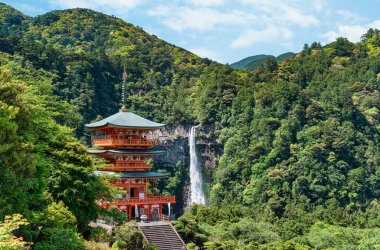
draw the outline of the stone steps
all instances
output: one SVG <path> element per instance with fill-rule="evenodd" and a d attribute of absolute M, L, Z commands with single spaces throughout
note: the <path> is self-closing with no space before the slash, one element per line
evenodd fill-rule
<path fill-rule="evenodd" d="M 158 224 L 146 225 L 140 224 L 139 227 L 142 232 L 149 243 L 154 243 L 159 250 L 182 250 L 187 249 L 184 243 L 175 230 L 169 223 L 163 224 L 162 222 Z"/>

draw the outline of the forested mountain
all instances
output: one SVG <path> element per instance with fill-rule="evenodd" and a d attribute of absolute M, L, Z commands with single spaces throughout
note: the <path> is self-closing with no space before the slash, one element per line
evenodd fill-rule
<path fill-rule="evenodd" d="M 121 70 L 124 64 L 128 72 L 128 107 L 134 112 L 171 126 L 201 123 L 201 141 L 220 156 L 215 168 L 204 171 L 210 183 L 209 206 L 194 206 L 174 224 L 186 241 L 213 249 L 372 249 L 380 247 L 380 168 L 380 112 L 380 31 L 371 29 L 363 36 L 361 42 L 355 44 L 342 37 L 324 47 L 317 43 L 305 45 L 304 50 L 279 64 L 274 60 L 267 60 L 253 71 L 240 71 L 197 56 L 146 33 L 141 29 L 114 17 L 85 9 L 55 11 L 33 18 L 28 17 L 6 5 L 0 5 L 0 48 L 1 52 L 0 69 L 0 158 L 3 162 L 0 174 L 1 216 L 19 212 L 37 225 L 43 224 L 48 229 L 44 239 L 54 245 L 58 229 L 63 225 L 40 219 L 52 212 L 48 207 L 61 206 L 62 210 L 75 216 L 66 222 L 71 228 L 69 234 L 80 242 L 75 227 L 88 238 L 86 223 L 97 215 L 94 200 L 102 188 L 101 181 L 91 175 L 92 159 L 84 154 L 84 147 L 71 134 L 74 128 L 77 138 L 84 137 L 83 124 L 95 119 L 97 115 L 106 116 L 118 111 Z M 184 184 L 174 176 L 170 185 L 179 186 Z M 36 241 L 35 236 L 29 232 L 31 240 Z"/>
<path fill-rule="evenodd" d="M 231 64 L 230 66 L 235 69 L 240 69 L 253 70 L 257 68 L 258 66 L 263 65 L 265 64 L 266 60 L 274 60 L 278 63 L 282 63 L 281 62 L 290 58 L 294 57 L 295 53 L 291 52 L 287 52 L 280 55 L 276 57 L 271 55 L 257 55 L 248 57 L 241 60 L 237 62 Z"/>

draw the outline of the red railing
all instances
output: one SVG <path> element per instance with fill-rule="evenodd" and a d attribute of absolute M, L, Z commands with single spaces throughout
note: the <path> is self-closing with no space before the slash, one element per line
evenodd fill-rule
<path fill-rule="evenodd" d="M 147 147 L 154 146 L 156 145 L 156 141 L 153 139 L 107 139 L 109 138 L 103 139 L 94 138 L 92 139 L 92 143 L 93 145 L 102 146 L 142 146 Z"/>
<path fill-rule="evenodd" d="M 142 170 L 148 170 L 152 168 L 152 165 L 150 164 L 120 164 L 116 163 L 118 164 L 114 164 L 114 166 L 106 167 L 102 167 L 101 170 L 106 171 L 125 171 Z"/>
<path fill-rule="evenodd" d="M 127 162 L 125 163 L 121 162 L 117 162 L 112 166 L 115 167 L 125 167 L 130 168 L 137 167 L 135 168 L 148 167 L 152 167 L 152 165 L 151 164 L 139 163 L 133 163 Z"/>
<path fill-rule="evenodd" d="M 125 199 L 118 199 L 114 201 L 110 202 L 102 202 L 102 206 L 106 205 L 109 206 L 119 206 L 126 205 L 145 204 L 149 204 L 147 203 L 153 204 L 157 204 L 164 203 L 162 204 L 171 203 L 176 203 L 175 196 L 147 196 L 149 197 L 142 198 L 136 197 Z"/>
<path fill-rule="evenodd" d="M 128 183 L 135 184 L 144 184 L 146 183 L 145 179 L 141 178 L 143 179 L 139 179 L 135 180 L 137 179 L 121 178 L 107 178 L 110 183 L 117 184 L 130 184 Z"/>

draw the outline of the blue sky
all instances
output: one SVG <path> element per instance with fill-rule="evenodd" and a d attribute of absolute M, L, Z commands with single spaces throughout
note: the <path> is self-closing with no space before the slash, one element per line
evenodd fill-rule
<path fill-rule="evenodd" d="M 306 1 L 298 0 L 235 0 L 231 1 L 223 0 L 0 0 L 14 7 L 31 16 L 39 15 L 52 10 L 82 7 L 91 9 L 120 17 L 126 21 L 139 26 L 149 33 L 153 34 L 166 41 L 186 49 L 202 57 L 207 57 L 222 63 L 232 63 L 248 56 L 259 54 L 268 54 L 277 55 L 290 51 L 296 52 L 300 51 L 305 43 L 320 42 L 324 44 L 333 41 L 340 36 L 347 37 L 351 42 L 359 41 L 361 35 L 370 27 L 380 29 L 380 0 L 310 0 Z"/>

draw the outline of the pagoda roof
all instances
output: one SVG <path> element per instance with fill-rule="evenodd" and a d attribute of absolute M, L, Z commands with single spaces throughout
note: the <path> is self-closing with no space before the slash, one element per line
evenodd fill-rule
<path fill-rule="evenodd" d="M 146 128 L 150 129 L 151 128 L 155 129 L 164 127 L 165 125 L 166 124 L 157 123 L 144 118 L 135 114 L 131 112 L 125 112 L 121 111 L 117 113 L 99 121 L 89 124 L 84 125 L 88 128 L 96 128 L 106 126 L 112 126 L 128 128 Z"/>
<path fill-rule="evenodd" d="M 122 172 L 120 177 L 127 178 L 164 178 L 169 176 L 171 174 L 167 173 L 154 172 L 148 171 L 141 171 L 137 172 Z"/>
<path fill-rule="evenodd" d="M 165 153 L 165 151 L 156 149 L 140 150 L 131 150 L 113 149 L 104 149 L 100 150 L 87 150 L 88 153 L 93 154 L 129 154 L 133 155 L 138 154 L 153 155 Z"/>
<path fill-rule="evenodd" d="M 94 171 L 95 175 L 99 176 L 104 175 L 108 175 L 113 176 L 117 178 L 161 178 L 165 178 L 169 176 L 171 174 L 167 173 L 164 173 L 148 171 L 144 171 L 128 172 L 117 173 L 109 171 Z"/>

